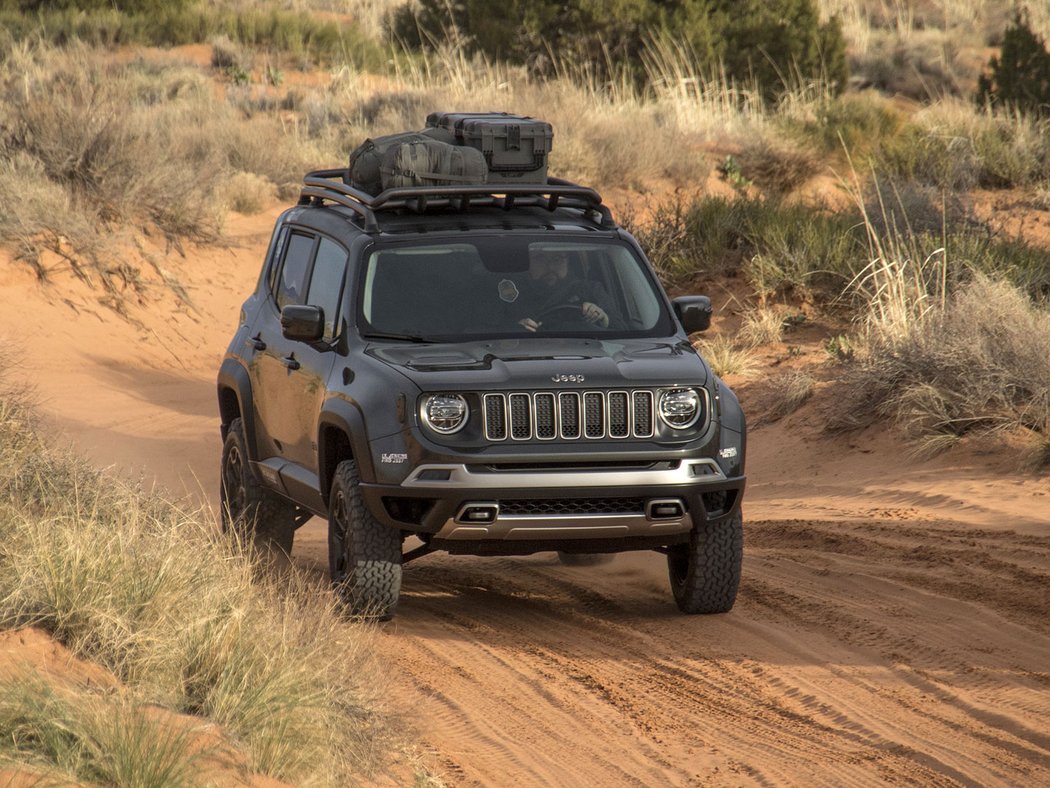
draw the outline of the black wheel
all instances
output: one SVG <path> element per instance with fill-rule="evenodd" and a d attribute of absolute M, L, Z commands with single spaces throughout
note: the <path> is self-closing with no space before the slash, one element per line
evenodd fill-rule
<path fill-rule="evenodd" d="M 672 546 L 667 555 L 670 582 L 675 600 L 680 610 L 689 614 L 727 613 L 734 606 L 741 575 L 743 548 L 743 516 L 739 510 L 733 517 L 721 523 L 694 525 L 689 544 Z"/>
<path fill-rule="evenodd" d="M 296 524 L 296 509 L 294 505 L 260 483 L 249 465 L 242 420 L 237 418 L 231 422 L 223 448 L 221 462 L 220 517 L 223 530 L 234 529 L 246 539 L 251 539 L 258 547 L 267 551 L 278 548 L 287 555 L 291 554 Z"/>
<path fill-rule="evenodd" d="M 336 591 L 354 614 L 388 620 L 393 617 L 400 592 L 402 569 L 402 541 L 400 532 L 377 521 L 367 509 L 360 494 L 358 473 L 354 460 L 340 462 L 336 470 L 329 497 L 329 561 L 331 578 Z"/>
<path fill-rule="evenodd" d="M 559 561 L 564 565 L 569 566 L 594 566 L 608 564 L 614 559 L 615 554 L 611 553 L 572 553 L 559 551 L 558 554 Z"/>

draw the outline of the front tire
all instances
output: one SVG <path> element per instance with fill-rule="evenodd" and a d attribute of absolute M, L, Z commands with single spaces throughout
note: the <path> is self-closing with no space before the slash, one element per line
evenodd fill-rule
<path fill-rule="evenodd" d="M 329 560 L 331 580 L 338 594 L 353 614 L 389 620 L 395 613 L 400 591 L 402 571 L 402 541 L 400 532 L 377 521 L 367 509 L 360 493 L 358 472 L 354 460 L 345 460 L 337 466 L 329 495 Z"/>
<path fill-rule="evenodd" d="M 230 423 L 222 452 L 220 482 L 220 519 L 223 531 L 233 530 L 265 552 L 278 549 L 290 557 L 293 545 L 296 522 L 296 506 L 260 483 L 251 470 L 242 420 L 237 418 Z"/>
<path fill-rule="evenodd" d="M 743 551 L 743 514 L 738 510 L 732 517 L 719 523 L 705 523 L 694 526 L 688 544 L 671 546 L 667 555 L 670 582 L 675 601 L 682 612 L 689 614 L 711 614 L 728 612 L 734 605 L 741 576 Z"/>

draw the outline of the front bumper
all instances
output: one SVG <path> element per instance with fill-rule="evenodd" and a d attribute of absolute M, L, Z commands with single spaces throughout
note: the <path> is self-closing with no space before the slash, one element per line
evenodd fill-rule
<path fill-rule="evenodd" d="M 733 515 L 740 505 L 746 477 L 727 477 L 712 458 L 651 463 L 651 467 L 625 468 L 541 468 L 509 469 L 496 466 L 434 463 L 418 466 L 400 485 L 361 484 L 365 502 L 375 517 L 387 525 L 421 535 L 443 549 L 490 543 L 519 543 L 523 552 L 571 544 L 578 547 L 604 545 L 606 550 L 629 544 L 647 547 L 685 542 L 695 523 L 723 520 Z M 471 513 L 483 510 L 488 515 L 482 520 L 474 519 Z"/>

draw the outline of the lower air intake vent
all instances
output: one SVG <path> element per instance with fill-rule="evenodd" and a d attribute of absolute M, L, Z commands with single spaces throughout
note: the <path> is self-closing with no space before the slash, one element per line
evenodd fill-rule
<path fill-rule="evenodd" d="M 631 514 L 643 514 L 645 510 L 645 498 L 588 498 L 586 499 L 521 499 L 503 500 L 499 502 L 501 516 L 545 516 Z"/>

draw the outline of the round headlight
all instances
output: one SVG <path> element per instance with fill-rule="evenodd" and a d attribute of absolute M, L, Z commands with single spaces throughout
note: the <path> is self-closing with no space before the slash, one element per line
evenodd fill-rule
<path fill-rule="evenodd" d="M 670 389 L 660 393 L 658 410 L 662 420 L 669 426 L 675 429 L 683 429 L 693 426 L 701 415 L 700 398 L 697 392 L 692 389 Z"/>
<path fill-rule="evenodd" d="M 452 434 L 461 429 L 466 423 L 468 414 L 467 401 L 460 394 L 435 394 L 426 398 L 421 409 L 423 419 L 430 428 L 442 434 Z"/>

